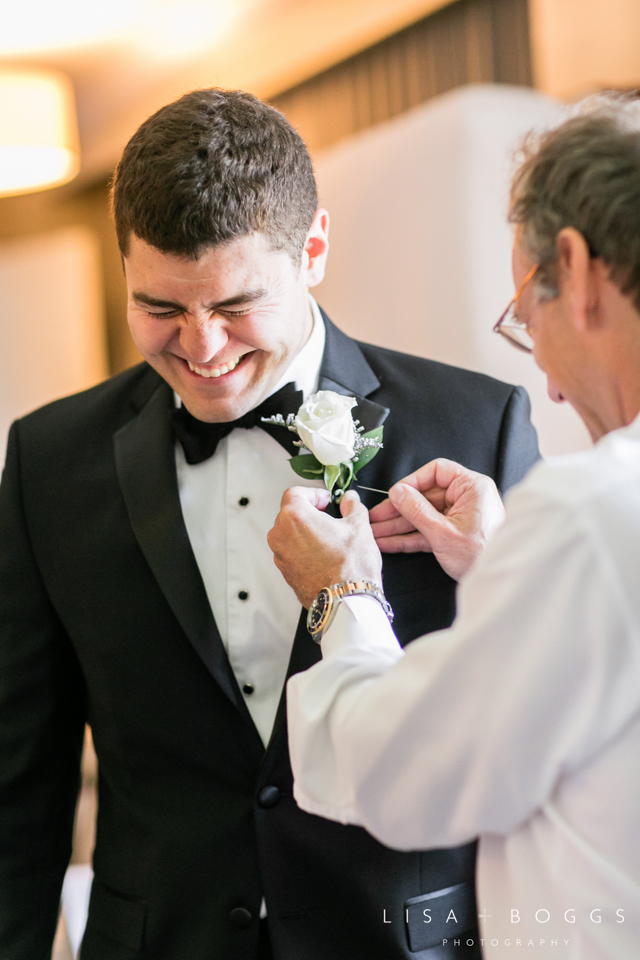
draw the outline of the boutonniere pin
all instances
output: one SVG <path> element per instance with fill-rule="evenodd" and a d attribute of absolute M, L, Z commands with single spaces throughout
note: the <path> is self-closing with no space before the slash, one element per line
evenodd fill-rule
<path fill-rule="evenodd" d="M 290 461 L 292 468 L 298 475 L 308 479 L 322 478 L 329 492 L 332 502 L 339 503 L 358 471 L 375 456 L 382 447 L 383 426 L 366 433 L 358 421 L 353 419 L 351 411 L 357 404 L 357 400 L 328 390 L 321 390 L 309 397 L 296 414 L 290 414 L 285 420 L 281 413 L 262 421 L 280 425 L 297 434 L 299 438 L 295 445 L 308 449 L 310 453 L 292 457 Z"/>

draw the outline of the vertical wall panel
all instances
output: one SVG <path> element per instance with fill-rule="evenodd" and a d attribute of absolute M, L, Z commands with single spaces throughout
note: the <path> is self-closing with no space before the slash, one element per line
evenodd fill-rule
<path fill-rule="evenodd" d="M 522 85 L 532 85 L 532 64 L 528 5 L 510 0 L 490 0 L 494 41 L 494 81 Z"/>
<path fill-rule="evenodd" d="M 491 7 L 488 2 L 474 4 L 468 9 L 467 20 L 467 28 L 465 32 L 466 48 L 466 60 L 469 82 L 474 83 L 490 82 L 497 79 L 495 75 L 494 26 Z"/>
<path fill-rule="evenodd" d="M 299 130 L 313 152 L 327 147 L 345 137 L 395 116 L 436 96 L 468 83 L 495 82 L 531 85 L 531 60 L 529 48 L 527 0 L 458 0 L 439 11 L 274 99 L 274 103 Z"/>

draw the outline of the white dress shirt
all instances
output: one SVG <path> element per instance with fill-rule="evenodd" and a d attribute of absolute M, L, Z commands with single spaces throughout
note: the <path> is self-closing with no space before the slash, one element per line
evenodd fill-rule
<path fill-rule="evenodd" d="M 303 809 L 346 823 L 363 824 L 382 842 L 404 849 L 457 845 L 480 835 L 477 887 L 484 957 L 553 956 L 582 960 L 636 960 L 640 955 L 640 416 L 631 426 L 607 435 L 590 451 L 538 464 L 507 499 L 507 521 L 460 587 L 455 626 L 414 641 L 403 654 L 377 601 L 359 597 L 343 602 L 322 641 L 324 661 L 288 682 L 288 714 L 296 799 Z"/>
<path fill-rule="evenodd" d="M 290 454 L 269 434 L 257 427 L 250 430 L 235 429 L 219 443 L 213 456 L 200 464 L 188 465 L 180 445 L 175 446 L 180 500 L 187 531 L 223 643 L 251 715 L 265 746 L 269 742 L 302 607 L 276 567 L 266 537 L 276 518 L 284 491 L 292 485 L 323 486 L 322 481 L 307 481 L 294 474 L 289 462 Z M 325 342 L 325 327 L 317 304 L 310 298 L 313 327 L 309 338 L 272 392 L 293 380 L 306 398 L 316 391 Z"/>

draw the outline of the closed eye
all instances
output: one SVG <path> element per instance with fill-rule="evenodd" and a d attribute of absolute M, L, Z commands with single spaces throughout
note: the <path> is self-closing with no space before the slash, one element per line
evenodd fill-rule
<path fill-rule="evenodd" d="M 165 318 L 174 318 L 182 314 L 182 310 L 161 311 L 161 312 L 146 309 L 145 312 L 147 316 L 160 319 Z M 212 316 L 218 315 L 233 319 L 248 315 L 252 311 L 248 310 L 235 311 L 218 309 L 212 313 Z"/>

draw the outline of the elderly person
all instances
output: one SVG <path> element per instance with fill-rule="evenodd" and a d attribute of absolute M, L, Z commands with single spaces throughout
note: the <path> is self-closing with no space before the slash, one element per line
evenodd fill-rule
<path fill-rule="evenodd" d="M 551 397 L 570 401 L 587 425 L 595 444 L 592 450 L 537 465 L 507 499 L 507 519 L 484 550 L 483 544 L 499 521 L 500 503 L 491 482 L 448 461 L 432 462 L 390 489 L 390 499 L 372 512 L 372 528 L 355 494 L 347 494 L 338 521 L 321 512 L 327 498 L 318 490 L 289 490 L 270 540 L 278 566 L 311 613 L 310 625 L 322 642 L 323 661 L 288 682 L 288 714 L 296 799 L 303 809 L 350 824 L 362 824 L 384 843 L 403 849 L 460 844 L 480 835 L 477 889 L 483 951 L 486 957 L 556 955 L 587 960 L 637 958 L 640 940 L 640 122 L 636 103 L 609 99 L 593 105 L 525 147 L 525 158 L 512 185 L 511 219 L 515 225 L 513 272 L 517 294 L 496 329 L 532 355 L 547 376 Z M 452 628 L 421 638 L 402 652 L 382 605 L 370 597 L 341 595 L 334 586 L 367 579 L 380 584 L 380 546 L 382 550 L 432 550 L 447 572 L 459 579 L 458 616 Z M 446 944 L 456 909 L 454 888 L 442 902 L 422 898 L 412 924 L 435 924 Z"/>

